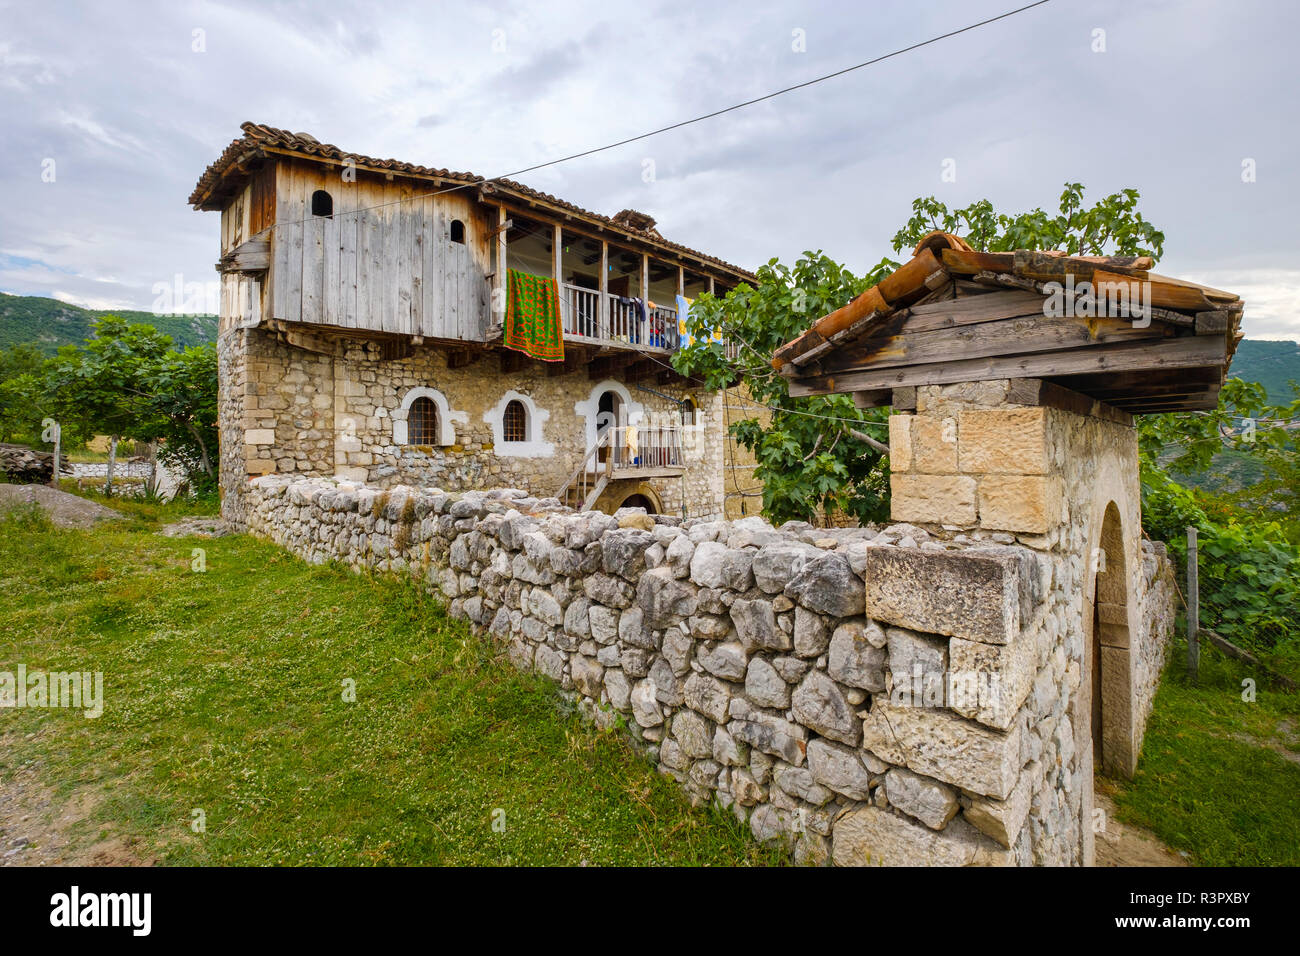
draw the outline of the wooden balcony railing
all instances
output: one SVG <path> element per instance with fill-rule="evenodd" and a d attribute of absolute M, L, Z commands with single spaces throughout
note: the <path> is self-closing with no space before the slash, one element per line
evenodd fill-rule
<path fill-rule="evenodd" d="M 683 467 L 681 432 L 678 426 L 638 425 L 612 429 L 614 436 L 610 450 L 614 460 L 614 469 L 647 468 L 657 469 Z"/>
<path fill-rule="evenodd" d="M 561 311 L 565 336 L 576 339 L 588 339 L 596 343 L 634 346 L 672 351 L 678 347 L 677 310 L 658 306 L 652 308 L 639 306 L 631 300 L 605 293 L 605 309 L 601 310 L 601 292 L 567 284 L 560 285 Z"/>

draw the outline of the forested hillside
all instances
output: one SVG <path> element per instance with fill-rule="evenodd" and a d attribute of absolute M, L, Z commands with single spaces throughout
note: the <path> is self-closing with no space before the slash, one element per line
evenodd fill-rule
<path fill-rule="evenodd" d="M 0 293 L 0 350 L 21 344 L 34 344 L 43 353 L 51 355 L 62 345 L 80 344 L 91 334 L 94 321 L 104 315 L 118 315 L 129 323 L 149 324 L 170 337 L 178 348 L 216 341 L 217 317 L 213 315 L 184 316 L 162 315 L 149 312 L 126 310 L 90 310 L 49 298 L 36 296 L 17 296 Z"/>

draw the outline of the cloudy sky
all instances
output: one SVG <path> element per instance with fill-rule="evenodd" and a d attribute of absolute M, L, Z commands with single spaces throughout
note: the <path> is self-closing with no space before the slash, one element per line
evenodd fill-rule
<path fill-rule="evenodd" d="M 1013 8 L 1026 0 L 859 0 L 839 3 L 717 2 L 472 3 L 256 2 L 78 3 L 0 1 L 0 187 L 0 291 L 51 296 L 89 306 L 150 308 L 157 282 L 214 280 L 219 217 L 185 205 L 194 182 L 248 120 L 304 132 L 358 153 L 496 175 L 621 139 L 821 75 Z M 1295 98 L 1293 39 L 1300 27 L 1300 6 L 1283 0 L 1098 2 L 1056 0 L 1034 10 L 738 112 L 521 177 L 527 183 L 606 215 L 630 206 L 654 215 L 666 237 L 748 267 L 818 248 L 862 271 L 886 254 L 915 197 L 932 194 L 955 206 L 986 196 L 1002 212 L 1054 207 L 1064 182 L 1082 181 L 1093 198 L 1130 186 L 1141 190 L 1143 213 L 1168 235 L 1160 271 L 1228 289 L 1247 299 L 1245 330 L 1250 337 L 1300 339 L 1300 123 Z"/>

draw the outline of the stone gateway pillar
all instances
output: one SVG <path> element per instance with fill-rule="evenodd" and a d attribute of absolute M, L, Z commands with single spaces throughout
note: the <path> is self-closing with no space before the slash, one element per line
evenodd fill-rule
<path fill-rule="evenodd" d="M 866 576 L 866 616 L 889 629 L 914 633 L 912 650 L 890 641 L 888 667 L 894 685 L 888 700 L 874 698 L 864 724 L 864 748 L 908 771 L 958 788 L 962 820 L 1008 849 L 1017 864 L 1091 864 L 1094 843 L 1093 776 L 1132 776 L 1172 630 L 1176 587 L 1163 545 L 1143 538 L 1135 414 L 1213 407 L 1237 340 L 1242 304 L 1235 295 L 1154 275 L 1149 257 L 1077 257 L 1045 252 L 981 253 L 954 236 L 934 233 L 920 242 L 911 262 L 777 351 L 772 364 L 789 380 L 792 396 L 852 392 L 859 407 L 889 406 L 889 457 L 892 519 L 926 534 L 923 548 L 870 550 Z M 887 859 L 927 853 L 938 861 L 963 834 L 942 829 L 921 846 L 900 820 L 862 811 L 851 827 L 855 840 L 835 840 L 836 855 Z M 944 694 L 898 695 L 901 664 L 926 658 L 921 681 L 945 679 Z M 1124 286 L 1123 301 L 1099 293 L 1111 286 Z"/>

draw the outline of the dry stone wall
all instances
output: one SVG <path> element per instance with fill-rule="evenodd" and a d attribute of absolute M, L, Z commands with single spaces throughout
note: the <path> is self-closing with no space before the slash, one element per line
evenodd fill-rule
<path fill-rule="evenodd" d="M 630 509 L 615 515 L 576 511 L 512 488 L 459 494 L 401 486 L 385 490 L 329 479 L 270 475 L 250 481 L 245 492 L 247 527 L 308 559 L 410 575 L 445 596 L 451 612 L 486 632 L 516 666 L 553 677 L 600 727 L 624 726 L 664 774 L 673 777 L 696 802 L 716 801 L 747 822 L 756 840 L 784 842 L 804 864 L 1067 864 L 1084 862 L 1079 775 L 1067 713 L 1063 617 L 1069 605 L 1052 561 L 1028 547 L 1000 544 L 982 530 L 946 539 L 909 524 L 876 529 L 818 529 L 796 522 L 775 529 L 756 517 L 733 522 L 652 516 Z"/>

